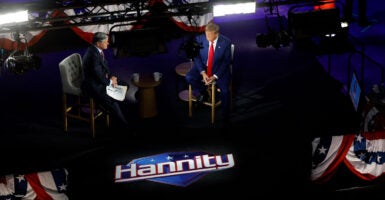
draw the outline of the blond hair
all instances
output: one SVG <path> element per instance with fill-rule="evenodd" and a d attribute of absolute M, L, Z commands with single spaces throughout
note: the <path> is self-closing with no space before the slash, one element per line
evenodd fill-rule
<path fill-rule="evenodd" d="M 205 32 L 206 31 L 212 32 L 219 33 L 220 28 L 218 27 L 220 26 L 212 22 L 211 22 L 207 24 L 205 28 Z"/>

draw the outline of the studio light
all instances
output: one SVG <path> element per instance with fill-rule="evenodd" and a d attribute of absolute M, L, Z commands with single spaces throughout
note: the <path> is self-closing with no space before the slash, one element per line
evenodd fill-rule
<path fill-rule="evenodd" d="M 5 60 L 3 64 L 5 70 L 17 74 L 22 74 L 32 69 L 36 70 L 40 68 L 41 64 L 41 58 L 32 54 L 28 51 L 28 43 L 25 37 L 20 37 L 24 35 L 17 32 L 13 34 L 13 38 L 15 39 L 17 46 L 17 48 L 10 53 L 10 54 Z M 22 52 L 21 48 L 22 40 L 24 40 L 25 48 Z"/>
<path fill-rule="evenodd" d="M 28 21 L 28 11 L 26 10 L 22 11 L 19 11 L 10 13 L 2 14 L 0 16 L 0 25 L 5 24 L 12 23 L 16 23 Z"/>
<path fill-rule="evenodd" d="M 297 44 L 298 47 L 314 51 L 318 54 L 324 54 L 339 53 L 350 52 L 354 50 L 354 48 L 349 39 L 349 24 L 341 19 L 340 9 L 336 7 L 332 8 L 312 10 L 298 12 L 292 11 L 288 13 L 289 29 L 290 33 Z"/>
<path fill-rule="evenodd" d="M 341 22 L 341 27 L 342 29 L 347 28 L 349 27 L 349 23 L 344 21 Z"/>
<path fill-rule="evenodd" d="M 313 10 L 306 12 L 289 12 L 288 17 L 290 30 L 293 35 L 293 37 L 297 39 L 306 38 L 314 36 L 320 36 L 339 32 L 341 29 L 341 25 L 347 26 L 345 24 L 341 24 L 339 14 L 340 16 L 340 12 L 338 8 L 330 8 L 332 9 L 318 10 Z"/>
<path fill-rule="evenodd" d="M 10 71 L 16 74 L 22 74 L 32 69 L 34 69 L 35 70 L 40 68 L 41 62 L 41 58 L 33 55 L 31 55 L 27 54 L 29 55 L 10 56 L 6 59 L 5 64 L 5 66 L 6 70 Z"/>
<path fill-rule="evenodd" d="M 223 4 L 214 4 L 213 7 L 213 16 L 215 17 L 228 15 L 235 14 L 240 14 L 255 13 L 256 11 L 256 2 L 254 1 L 252 2 L 235 3 Z"/>

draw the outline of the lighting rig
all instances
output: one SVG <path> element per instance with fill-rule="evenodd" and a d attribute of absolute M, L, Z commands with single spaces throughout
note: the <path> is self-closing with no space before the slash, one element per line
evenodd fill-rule
<path fill-rule="evenodd" d="M 270 1 L 265 1 L 265 5 L 269 5 L 264 8 L 265 14 L 265 23 L 268 30 L 268 32 L 266 33 L 257 33 L 256 38 L 256 44 L 259 46 L 257 47 L 266 48 L 271 46 L 278 50 L 279 48 L 289 46 L 291 39 L 287 31 L 284 23 L 283 20 L 284 19 L 279 13 L 278 7 L 280 3 L 278 1 L 274 0 L 268 0 Z M 276 18 L 278 21 L 278 28 L 273 28 L 269 20 L 273 19 L 271 18 Z"/>
<path fill-rule="evenodd" d="M 15 50 L 12 51 L 8 57 L 4 60 L 3 65 L 4 69 L 8 71 L 12 72 L 16 74 L 22 74 L 32 69 L 39 69 L 41 64 L 41 59 L 38 57 L 32 54 L 28 51 L 27 40 L 24 34 L 18 33 L 20 32 L 15 32 L 12 36 L 16 42 L 17 46 Z M 21 46 L 25 46 L 24 51 L 21 50 Z M 24 40 L 24 45 L 22 41 L 22 40 Z M 3 50 L 2 53 L 3 55 Z"/>
<path fill-rule="evenodd" d="M 1 24 L 1 17 L 0 20 L 0 34 L 11 34 L 17 45 L 16 49 L 9 53 L 1 48 L 1 60 L 3 69 L 19 74 L 26 72 L 29 69 L 37 69 L 40 65 L 39 59 L 28 52 L 26 37 L 23 37 L 21 33 L 26 33 L 32 31 L 36 31 L 60 29 L 92 25 L 111 25 L 111 27 L 120 27 L 118 31 L 127 31 L 130 25 L 139 25 L 144 21 L 149 21 L 162 19 L 166 19 L 173 16 L 186 16 L 201 15 L 212 12 L 211 2 L 205 1 L 194 3 L 190 3 L 184 0 L 170 0 L 165 7 L 161 2 L 142 0 L 58 0 L 54 1 L 50 0 L 30 0 L 29 3 L 19 3 L 15 2 L 7 3 L 0 3 L 0 13 L 13 13 L 18 10 L 28 10 L 28 15 L 27 20 L 19 22 L 12 21 Z"/>
<path fill-rule="evenodd" d="M 44 7 L 40 2 L 45 0 L 42 0 L 37 3 L 24 4 L 16 3 L 0 3 L 0 7 L 7 8 L 7 11 L 19 9 L 27 9 L 29 14 L 29 20 L 23 23 L 0 25 L 0 33 L 23 31 L 31 31 L 46 30 L 66 28 L 77 26 L 112 24 L 132 22 L 137 22 L 145 18 L 158 17 L 166 17 L 191 14 L 199 15 L 199 14 L 211 12 L 210 2 L 187 3 L 183 1 L 170 1 L 166 8 L 162 9 L 161 15 L 157 11 L 159 3 L 150 3 L 153 1 L 143 0 L 116 0 L 112 1 L 102 0 L 69 0 L 55 1 L 55 3 L 48 3 Z M 152 11 L 153 15 L 147 15 L 148 11 Z M 0 9 L 0 12 L 5 12 L 5 10 Z M 53 2 L 51 0 L 47 2 Z"/>

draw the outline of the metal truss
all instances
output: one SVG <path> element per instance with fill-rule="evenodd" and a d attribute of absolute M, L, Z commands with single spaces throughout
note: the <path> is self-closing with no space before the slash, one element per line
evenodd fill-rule
<path fill-rule="evenodd" d="M 167 0 L 163 2 L 155 0 L 55 0 L 29 0 L 28 3 L 0 3 L 0 13 L 23 9 L 27 9 L 29 13 L 30 17 L 28 22 L 13 24 L 0 25 L 0 33 L 36 31 L 67 28 L 75 26 L 100 25 L 106 24 L 127 23 L 135 24 L 140 22 L 145 19 L 175 16 L 192 16 L 201 15 L 212 12 L 212 4 L 220 2 L 230 2 L 225 0 L 209 0 L 197 3 L 191 3 L 187 0 Z M 279 0 L 269 1 L 265 0 L 257 1 L 257 7 L 271 7 L 273 1 L 275 6 L 289 4 L 294 4 L 310 0 Z M 231 0 L 235 2 L 238 0 Z"/>
<path fill-rule="evenodd" d="M 165 17 L 186 15 L 201 15 L 212 11 L 209 2 L 199 3 L 188 3 L 185 1 L 180 1 L 170 0 L 168 5 L 154 1 L 142 0 L 112 0 L 108 1 L 98 0 L 93 1 L 89 0 L 63 0 L 43 6 L 40 4 L 4 4 L 0 3 L 0 7 L 7 7 L 10 9 L 4 10 L 0 10 L 2 12 L 19 9 L 27 9 L 29 13 L 29 21 L 21 23 L 0 25 L 0 33 L 35 31 L 57 29 L 67 28 L 75 26 L 99 25 L 108 24 L 129 23 L 134 24 L 147 19 Z"/>

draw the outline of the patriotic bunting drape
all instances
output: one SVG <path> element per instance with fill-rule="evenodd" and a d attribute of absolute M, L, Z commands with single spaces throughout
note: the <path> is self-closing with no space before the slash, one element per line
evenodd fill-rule
<path fill-rule="evenodd" d="M 208 13 L 203 15 L 181 16 L 172 16 L 168 19 L 175 23 L 177 26 L 186 31 L 191 31 L 200 32 L 204 31 L 204 27 L 207 23 L 213 19 L 213 13 Z M 18 43 L 14 39 L 12 36 L 13 33 L 0 33 L 0 48 L 7 50 L 24 49 L 26 45 L 31 46 L 38 42 L 44 35 L 48 31 L 44 30 L 42 31 L 31 31 L 27 32 L 24 36 L 27 40 L 27 44 L 21 44 L 21 46 L 17 47 Z M 112 26 L 119 24 L 123 24 L 126 22 L 116 22 L 116 23 L 96 25 L 78 26 L 80 27 L 72 26 L 70 29 L 85 41 L 90 43 L 93 33 L 99 31 L 108 33 Z M 67 9 L 65 10 L 56 10 L 49 14 L 55 17 L 59 17 L 72 16 L 76 13 L 82 13 L 82 9 Z M 129 30 L 139 28 L 142 26 L 140 24 L 135 26 L 131 25 L 127 25 L 119 27 L 119 31 Z M 118 10 L 120 5 L 111 5 L 103 7 L 111 12 Z M 208 2 L 208 0 L 185 0 L 184 3 L 189 3 Z M 163 2 L 166 6 L 170 4 L 171 1 L 167 0 L 154 0 L 157 2 Z M 97 13 L 99 10 L 93 10 L 91 11 Z M 149 12 L 144 15 L 151 15 L 151 13 Z M 68 23 L 72 23 L 69 20 Z M 51 26 L 48 23 L 47 26 Z"/>
<path fill-rule="evenodd" d="M 372 181 L 384 175 L 385 171 L 385 131 L 377 131 L 375 132 L 370 132 L 359 134 L 351 134 L 338 136 L 320 137 L 314 139 L 312 145 L 313 148 L 311 180 L 315 182 L 323 183 L 328 181 L 333 175 L 336 172 L 339 165 L 344 164 L 356 176 L 363 180 Z"/>
<path fill-rule="evenodd" d="M 33 200 L 68 200 L 67 192 L 68 180 L 68 172 L 65 168 L 48 171 L 40 172 L 24 174 L 13 174 L 4 176 L 0 176 L 0 200 L 12 199 Z"/>

